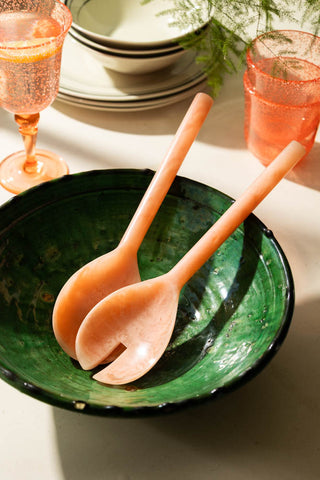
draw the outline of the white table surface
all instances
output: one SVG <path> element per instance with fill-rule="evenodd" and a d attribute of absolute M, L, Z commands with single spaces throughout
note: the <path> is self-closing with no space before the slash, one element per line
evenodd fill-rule
<path fill-rule="evenodd" d="M 52 407 L 21 393 L 0 380 L 0 478 L 4 480 L 181 480 L 270 480 L 315 480 L 320 478 L 320 256 L 320 135 L 309 157 L 290 174 L 254 212 L 272 230 L 284 250 L 292 269 L 296 291 L 296 305 L 291 328 L 283 346 L 268 366 L 245 386 L 218 400 L 168 416 L 138 419 L 119 419 L 92 417 Z M 168 107 L 136 113 L 113 113 L 92 111 L 65 105 L 58 101 L 42 113 L 39 127 L 38 146 L 55 150 L 65 157 L 72 173 L 85 170 L 134 167 L 156 169 L 191 101 L 187 100 Z M 182 175 L 210 185 L 236 198 L 263 167 L 246 148 L 243 135 L 243 95 L 240 75 L 228 79 L 180 171 Z M 0 144 L 3 157 L 22 147 L 13 115 L 0 110 Z M 12 196 L 1 188 L 0 203 L 4 202 Z"/>

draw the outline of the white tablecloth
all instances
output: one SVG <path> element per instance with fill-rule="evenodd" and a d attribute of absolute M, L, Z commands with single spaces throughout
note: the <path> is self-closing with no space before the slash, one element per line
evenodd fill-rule
<path fill-rule="evenodd" d="M 245 386 L 219 400 L 168 416 L 139 419 L 119 419 L 92 417 L 52 407 L 19 392 L 0 380 L 0 478 L 4 480 L 180 480 L 242 480 L 315 480 L 320 478 L 320 374 L 320 215 L 320 135 L 309 157 L 290 174 L 254 212 L 272 230 L 284 250 L 292 269 L 296 290 L 296 304 L 292 325 L 283 346 L 269 365 L 254 379 Z M 39 127 L 38 146 L 56 151 L 66 159 L 72 173 L 85 170 L 134 167 L 156 169 L 191 101 L 187 100 L 168 107 L 137 113 L 113 113 L 92 111 L 65 105 L 58 101 L 42 113 Z M 210 185 L 235 198 L 264 167 L 246 149 L 243 134 L 243 106 L 242 80 L 240 75 L 228 79 L 179 173 L 185 176 Z M 3 157 L 23 147 L 12 115 L 0 109 L 0 144 Z M 4 202 L 12 196 L 1 188 L 0 203 Z"/>

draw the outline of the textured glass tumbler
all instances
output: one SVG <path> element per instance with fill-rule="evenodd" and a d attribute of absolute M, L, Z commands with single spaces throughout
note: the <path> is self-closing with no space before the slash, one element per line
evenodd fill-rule
<path fill-rule="evenodd" d="M 320 118 L 320 38 L 311 34 L 292 30 L 283 30 L 267 33 L 257 38 L 247 52 L 247 69 L 243 77 L 245 100 L 245 137 L 249 150 L 265 165 L 269 164 L 291 140 L 296 140 L 303 144 L 309 152 L 314 142 Z"/>

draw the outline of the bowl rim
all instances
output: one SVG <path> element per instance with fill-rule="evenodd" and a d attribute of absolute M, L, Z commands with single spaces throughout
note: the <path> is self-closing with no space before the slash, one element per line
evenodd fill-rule
<path fill-rule="evenodd" d="M 75 28 L 71 26 L 69 33 L 71 37 L 80 43 L 86 44 L 92 48 L 100 50 L 106 53 L 112 53 L 118 55 L 132 56 L 147 57 L 159 55 L 165 55 L 184 50 L 183 47 L 178 44 L 167 48 L 145 49 L 131 49 L 115 48 L 115 47 L 96 42 L 91 38 L 89 38 L 84 35 Z"/>
<path fill-rule="evenodd" d="M 91 404 L 76 398 L 72 401 L 38 386 L 30 382 L 26 382 L 23 378 L 0 363 L 0 378 L 21 392 L 38 400 L 57 407 L 76 412 L 99 416 L 120 417 L 136 417 L 151 416 L 178 411 L 184 408 L 197 406 L 218 398 L 234 391 L 245 384 L 263 370 L 275 355 L 281 346 L 287 335 L 292 319 L 294 309 L 295 295 L 294 281 L 289 263 L 282 248 L 272 232 L 255 214 L 251 213 L 248 218 L 252 219 L 272 244 L 283 266 L 287 286 L 285 299 L 286 303 L 285 308 L 279 328 L 268 348 L 254 363 L 235 379 L 226 384 L 200 396 L 180 401 L 163 403 L 156 405 L 139 407 Z M 76 179 L 95 177 L 103 175 L 127 174 L 153 176 L 155 172 L 149 169 L 117 168 L 116 169 L 98 170 L 98 169 L 66 175 L 31 188 L 13 197 L 0 206 L 0 212 L 9 209 L 15 210 L 17 206 L 26 204 L 25 198 L 36 195 L 46 190 L 55 192 L 55 185 L 66 185 L 66 192 L 68 192 L 68 184 Z M 206 184 L 181 176 L 177 175 L 175 181 L 199 186 L 208 189 L 212 192 L 216 192 L 231 202 L 235 201 L 232 197 Z M 49 195 L 49 200 L 40 206 L 54 204 L 59 198 L 54 195 Z M 88 188 L 85 193 L 101 191 L 96 188 L 92 189 Z M 31 213 L 29 212 L 19 216 L 14 223 L 18 223 L 20 218 Z M 0 230 L 0 236 L 10 228 L 12 223 L 7 228 Z M 42 207 L 34 207 L 34 212 Z M 73 196 L 66 193 L 65 198 Z"/>
<path fill-rule="evenodd" d="M 182 54 L 187 52 L 182 48 L 180 48 L 169 50 L 162 52 L 157 51 L 153 53 L 141 54 L 138 51 L 134 53 L 129 53 L 129 54 L 125 51 L 117 52 L 110 50 L 103 46 L 101 47 L 100 45 L 93 42 L 88 42 L 84 37 L 80 38 L 73 35 L 73 33 L 70 33 L 70 36 L 76 40 L 79 44 L 86 48 L 90 51 L 114 58 L 116 58 L 130 61 L 131 60 L 137 60 L 146 61 L 154 59 L 170 59 L 181 56 Z"/>
<path fill-rule="evenodd" d="M 174 38 L 169 41 L 145 42 L 147 43 L 137 42 L 129 42 L 112 39 L 112 37 L 103 36 L 103 35 L 92 32 L 80 26 L 73 21 L 72 26 L 78 33 L 87 38 L 97 43 L 107 47 L 125 50 L 147 50 L 151 51 L 161 49 L 171 49 L 179 47 L 180 44 L 191 32 L 188 32 Z M 209 20 L 195 30 L 191 31 L 195 34 L 198 34 L 208 26 Z"/>

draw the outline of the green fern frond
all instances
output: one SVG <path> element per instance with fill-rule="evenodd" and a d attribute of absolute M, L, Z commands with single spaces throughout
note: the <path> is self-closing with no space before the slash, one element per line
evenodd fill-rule
<path fill-rule="evenodd" d="M 316 35 L 320 29 L 320 0 L 301 0 L 297 3 L 289 0 L 172 0 L 172 8 L 162 10 L 159 15 L 169 15 L 173 26 L 177 27 L 183 32 L 207 23 L 207 27 L 185 35 L 179 43 L 185 49 L 194 50 L 196 54 L 196 61 L 207 75 L 209 85 L 213 96 L 217 96 L 223 84 L 225 76 L 237 72 L 244 66 L 246 50 L 256 36 L 273 30 L 275 21 L 289 21 L 295 24 L 298 10 L 301 20 L 299 24 L 301 28 L 306 24 L 311 25 Z M 142 5 L 154 0 L 141 0 Z M 250 35 L 250 31 L 254 33 Z"/>

